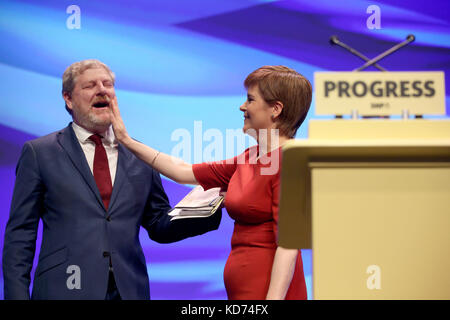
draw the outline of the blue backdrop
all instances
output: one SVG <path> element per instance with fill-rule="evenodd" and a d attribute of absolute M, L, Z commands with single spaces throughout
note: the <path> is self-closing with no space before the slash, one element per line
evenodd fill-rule
<path fill-rule="evenodd" d="M 239 107 L 246 98 L 243 82 L 248 73 L 263 65 L 288 65 L 312 80 L 314 71 L 348 71 L 360 66 L 363 62 L 339 48 L 331 47 L 327 41 L 334 34 L 372 58 L 405 38 L 407 34 L 414 33 L 417 41 L 380 62 L 387 70 L 444 70 L 447 84 L 450 76 L 450 1 L 381 0 L 377 1 L 349 0 L 342 1 L 308 0 L 277 1 L 265 0 L 231 0 L 215 1 L 203 0 L 67 1 L 63 0 L 17 1 L 1 0 L 0 5 L 0 180 L 0 245 L 2 249 L 14 181 L 14 169 L 24 141 L 61 129 L 70 121 L 61 96 L 61 76 L 67 66 L 82 59 L 95 58 L 107 63 L 116 74 L 116 90 L 122 114 L 130 133 L 136 138 L 166 153 L 171 153 L 178 142 L 171 135 L 178 129 L 185 129 L 194 139 L 194 121 L 201 121 L 202 130 L 215 129 L 225 137 L 227 128 L 239 131 L 244 121 Z M 225 213 L 219 230 L 199 237 L 168 245 L 154 244 L 142 231 L 141 238 L 148 265 L 152 299 L 227 299 L 221 275 L 229 252 L 233 222 Z M 168 180 L 163 180 L 172 205 L 180 200 L 189 190 L 189 186 L 180 186 Z M 381 29 L 368 29 L 366 22 L 370 15 L 366 11 L 369 5 L 379 5 L 381 16 Z M 311 251 L 302 250 L 309 297 L 311 297 Z M 80 10 L 79 20 L 74 20 L 73 11 L 65 12 L 70 5 L 77 5 Z M 223 156 L 233 156 L 244 149 L 239 146 L 223 152 Z M 307 120 L 298 133 L 297 138 L 306 138 L 308 125 Z M 3 298 L 3 280 L 0 270 L 0 298 Z M 446 87 L 447 115 L 449 111 L 449 86 Z M 314 104 L 307 119 L 315 117 Z M 191 146 L 193 151 L 199 147 L 197 139 Z M 206 138 L 200 135 L 200 142 L 207 146 Z M 80 28 L 71 29 L 70 25 L 78 22 Z"/>

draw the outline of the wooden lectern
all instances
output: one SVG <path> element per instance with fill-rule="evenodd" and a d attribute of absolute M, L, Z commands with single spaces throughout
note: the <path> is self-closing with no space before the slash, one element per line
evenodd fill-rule
<path fill-rule="evenodd" d="M 310 136 L 308 140 L 292 140 L 284 146 L 281 179 L 281 192 L 279 220 L 279 245 L 289 248 L 311 248 L 313 259 L 313 299 L 450 299 L 450 120 L 340 120 L 316 120 L 309 123 Z"/>

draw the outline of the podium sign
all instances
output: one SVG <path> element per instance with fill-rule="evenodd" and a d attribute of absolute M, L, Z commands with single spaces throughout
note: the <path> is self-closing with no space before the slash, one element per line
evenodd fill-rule
<path fill-rule="evenodd" d="M 314 76 L 315 98 L 315 110 L 317 115 L 339 115 L 352 114 L 355 109 L 358 115 L 366 116 L 387 115 L 400 115 L 406 111 L 412 115 L 445 115 L 445 96 L 444 73 L 440 72 L 316 72 Z"/>

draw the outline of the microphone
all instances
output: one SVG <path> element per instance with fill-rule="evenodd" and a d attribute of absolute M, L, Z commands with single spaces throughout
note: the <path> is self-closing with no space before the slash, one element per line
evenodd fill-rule
<path fill-rule="evenodd" d="M 363 60 L 367 62 L 371 60 L 370 59 L 353 48 L 350 47 L 344 43 L 340 41 L 336 35 L 334 35 L 330 37 L 330 44 L 335 45 L 337 45 L 347 50 L 353 54 L 357 56 Z M 375 63 L 372 65 L 381 71 L 387 71 L 384 68 Z"/>
<path fill-rule="evenodd" d="M 414 41 L 415 41 L 415 36 L 411 34 L 407 36 L 406 40 L 398 44 L 382 53 L 369 61 L 368 61 L 362 66 L 352 71 L 361 71 L 374 64 L 382 59 L 388 55 L 396 51 Z"/>

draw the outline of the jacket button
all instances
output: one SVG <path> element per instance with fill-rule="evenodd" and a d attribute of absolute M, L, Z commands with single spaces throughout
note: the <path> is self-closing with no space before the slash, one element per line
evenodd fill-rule
<path fill-rule="evenodd" d="M 104 253 L 103 251 L 103 257 L 109 257 L 110 256 L 110 252 L 105 251 Z"/>
<path fill-rule="evenodd" d="M 111 217 L 109 216 L 105 218 L 107 219 L 106 220 L 109 222 L 111 221 Z"/>

